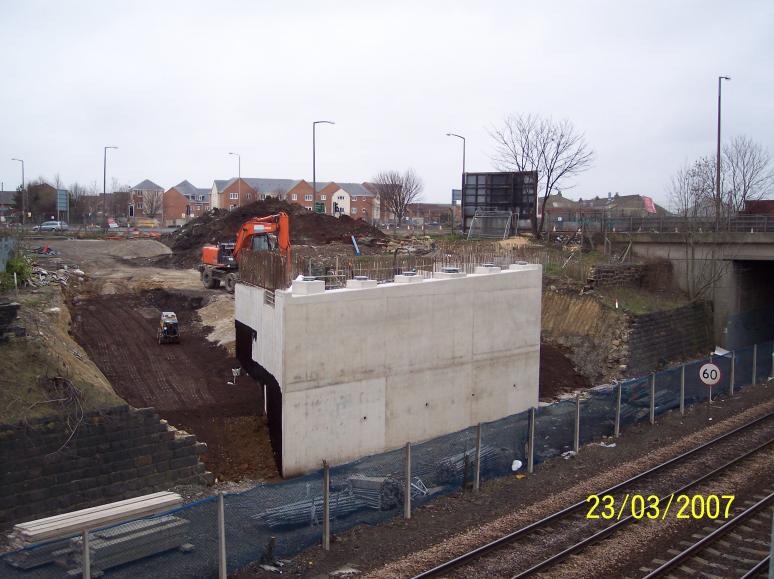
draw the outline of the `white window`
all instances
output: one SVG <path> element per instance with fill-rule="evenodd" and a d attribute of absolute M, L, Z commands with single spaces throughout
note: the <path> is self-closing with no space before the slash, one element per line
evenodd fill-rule
<path fill-rule="evenodd" d="M 312 211 L 312 207 L 308 206 L 305 206 L 306 209 L 310 211 Z"/>
<path fill-rule="evenodd" d="M 204 195 L 200 195 L 199 198 L 200 201 L 204 201 L 205 200 L 205 196 Z"/>
<path fill-rule="evenodd" d="M 141 201 L 136 204 L 138 209 L 143 209 L 143 205 L 142 201 Z"/>
<path fill-rule="evenodd" d="M 365 208 L 363 208 L 362 211 L 363 214 L 367 214 L 367 209 Z"/>
<path fill-rule="evenodd" d="M 298 195 L 294 193 L 292 195 L 292 199 L 293 201 L 297 201 L 298 197 Z"/>
<path fill-rule="evenodd" d="M 313 195 L 311 194 L 305 194 L 304 197 L 304 201 L 312 201 L 313 199 Z"/>
<path fill-rule="evenodd" d="M 351 214 L 357 214 L 357 208 L 353 208 L 355 207 L 351 208 Z"/>
<path fill-rule="evenodd" d="M 229 195 L 229 199 L 232 200 L 238 200 L 239 198 L 239 193 L 237 192 L 231 192 Z"/>
<path fill-rule="evenodd" d="M 246 199 L 249 200 L 251 199 L 251 193 L 247 192 L 246 195 Z"/>
<path fill-rule="evenodd" d="M 346 198 L 342 195 L 338 196 L 337 199 L 338 201 L 342 201 L 342 203 L 345 199 Z"/>
<path fill-rule="evenodd" d="M 327 199 L 327 195 L 324 194 L 320 196 L 320 200 L 322 201 L 326 201 Z"/>
<path fill-rule="evenodd" d="M 229 207 L 230 210 L 233 210 L 237 208 L 237 205 L 233 204 L 232 203 Z"/>

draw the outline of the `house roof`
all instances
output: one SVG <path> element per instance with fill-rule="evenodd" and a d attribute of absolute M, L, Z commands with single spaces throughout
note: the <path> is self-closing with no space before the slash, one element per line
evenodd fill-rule
<path fill-rule="evenodd" d="M 282 191 L 287 192 L 298 184 L 301 180 L 289 179 L 254 178 L 242 178 L 242 180 L 255 190 L 264 193 L 273 193 L 277 191 Z"/>
<path fill-rule="evenodd" d="M 339 187 L 348 193 L 352 196 L 357 196 L 374 197 L 375 193 L 368 189 L 363 184 L 357 183 L 345 183 L 335 182 Z"/>
<path fill-rule="evenodd" d="M 191 184 L 188 180 L 185 180 L 174 186 L 176 190 L 191 200 L 198 201 L 202 195 L 205 197 L 204 202 L 209 202 L 211 191 L 210 189 L 198 188 Z"/>
<path fill-rule="evenodd" d="M 0 191 L 0 205 L 13 205 L 14 201 L 15 191 Z"/>
<path fill-rule="evenodd" d="M 131 188 L 131 191 L 159 191 L 163 192 L 164 190 L 162 187 L 151 181 L 147 179 L 145 179 L 138 184 Z"/>
<path fill-rule="evenodd" d="M 228 185 L 235 181 L 236 178 L 232 178 L 225 180 L 214 180 L 213 184 L 215 188 L 218 193 L 222 192 Z"/>

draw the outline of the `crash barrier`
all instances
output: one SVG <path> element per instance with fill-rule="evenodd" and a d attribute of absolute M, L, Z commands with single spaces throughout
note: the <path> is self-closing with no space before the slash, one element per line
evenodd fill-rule
<path fill-rule="evenodd" d="M 410 516 L 412 511 L 439 496 L 498 477 L 531 470 L 532 466 L 553 457 L 583 450 L 582 445 L 595 441 L 613 445 L 617 433 L 636 423 L 652 422 L 668 411 L 681 411 L 691 405 L 704 404 L 714 397 L 731 395 L 750 384 L 764 382 L 772 373 L 773 342 L 766 342 L 723 355 L 694 361 L 656 373 L 590 389 L 577 396 L 431 440 L 278 483 L 256 485 L 248 490 L 205 498 L 164 513 L 97 530 L 86 534 L 91 573 L 104 572 L 106 577 L 214 577 L 233 572 L 251 563 L 273 565 L 277 559 L 287 558 L 312 545 L 330 542 L 323 539 L 361 524 L 376 524 L 399 515 Z M 81 535 L 33 545 L 5 554 L 0 567 L 1 577 L 46 578 L 79 575 L 84 556 L 84 541 Z M 711 388 L 701 380 L 715 382 Z M 324 480 L 330 478 L 326 494 Z"/>

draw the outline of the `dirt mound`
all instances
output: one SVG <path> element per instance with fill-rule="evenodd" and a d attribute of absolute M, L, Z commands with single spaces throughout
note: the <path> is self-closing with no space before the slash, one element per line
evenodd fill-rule
<path fill-rule="evenodd" d="M 570 392 L 580 389 L 586 389 L 591 386 L 588 380 L 576 370 L 572 362 L 559 347 L 542 342 L 540 352 L 540 364 L 539 395 L 540 399 L 550 400 L 561 393 Z"/>
<path fill-rule="evenodd" d="M 283 211 L 290 215 L 291 244 L 322 245 L 335 242 L 350 242 L 351 236 L 355 236 L 359 243 L 370 244 L 386 238 L 384 233 L 362 220 L 353 219 L 345 215 L 337 218 L 312 212 L 299 205 L 271 198 L 264 201 L 257 201 L 245 206 L 232 210 L 215 209 L 193 220 L 174 232 L 162 237 L 162 241 L 170 247 L 175 254 L 178 263 L 184 262 L 190 265 L 198 262 L 200 249 L 204 244 L 233 240 L 239 227 L 247 220 L 254 217 L 263 217 Z"/>

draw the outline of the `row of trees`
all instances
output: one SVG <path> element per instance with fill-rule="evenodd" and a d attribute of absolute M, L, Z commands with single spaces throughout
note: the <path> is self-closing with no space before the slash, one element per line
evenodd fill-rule
<path fill-rule="evenodd" d="M 735 138 L 723 147 L 721 157 L 721 169 L 720 192 L 716 184 L 717 156 L 703 156 L 682 166 L 672 177 L 669 188 L 670 204 L 673 211 L 684 217 L 710 217 L 721 220 L 744 210 L 746 202 L 763 198 L 774 186 L 774 174 L 769 153 L 762 145 L 744 136 Z"/>

